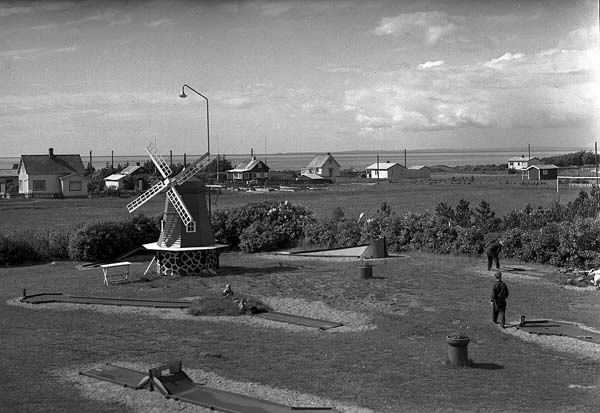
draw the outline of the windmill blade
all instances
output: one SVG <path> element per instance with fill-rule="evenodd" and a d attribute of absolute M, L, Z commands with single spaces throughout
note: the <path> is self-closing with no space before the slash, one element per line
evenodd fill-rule
<path fill-rule="evenodd" d="M 185 182 L 204 168 L 209 164 L 208 156 L 208 152 L 207 152 L 188 167 L 183 170 L 176 176 L 173 179 L 173 180 L 177 186 Z"/>
<path fill-rule="evenodd" d="M 172 172 L 172 171 L 167 163 L 157 152 L 155 147 L 153 143 L 151 143 L 146 147 L 146 151 L 159 171 L 163 178 L 167 178 Z"/>
<path fill-rule="evenodd" d="M 181 197 L 174 187 L 171 187 L 166 194 L 169 200 L 177 212 L 183 223 L 186 226 L 193 220 L 188 210 L 182 200 Z"/>
<path fill-rule="evenodd" d="M 163 190 L 167 185 L 162 181 L 160 181 L 154 185 L 145 192 L 138 197 L 127 205 L 128 212 L 131 213 L 150 199 L 155 195 Z"/>

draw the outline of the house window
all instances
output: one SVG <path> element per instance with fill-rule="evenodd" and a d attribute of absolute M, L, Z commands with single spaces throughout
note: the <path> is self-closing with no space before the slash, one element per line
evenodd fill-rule
<path fill-rule="evenodd" d="M 69 181 L 69 191 L 72 192 L 78 191 L 82 191 L 82 181 Z"/>
<path fill-rule="evenodd" d="M 46 191 L 46 181 L 44 180 L 33 180 L 33 191 Z"/>
<path fill-rule="evenodd" d="M 243 174 L 243 179 L 247 180 L 248 178 L 249 180 L 249 174 L 250 173 L 246 172 Z"/>
<path fill-rule="evenodd" d="M 191 233 L 196 232 L 196 222 L 194 221 L 192 221 L 188 223 L 186 227 L 186 231 L 187 233 Z"/>
<path fill-rule="evenodd" d="M 542 175 L 548 175 L 548 170 L 543 170 L 542 173 Z"/>

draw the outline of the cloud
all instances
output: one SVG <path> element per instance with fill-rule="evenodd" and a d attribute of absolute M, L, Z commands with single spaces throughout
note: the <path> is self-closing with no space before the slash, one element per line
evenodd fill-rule
<path fill-rule="evenodd" d="M 430 12 L 405 13 L 394 17 L 382 17 L 378 26 L 370 32 L 379 36 L 393 35 L 392 36 L 412 37 L 424 40 L 427 44 L 432 45 L 436 44 L 442 37 L 455 31 L 458 26 L 443 12 L 434 11 Z"/>
<path fill-rule="evenodd" d="M 566 37 L 559 42 L 559 48 L 576 49 L 582 50 L 593 47 L 597 47 L 599 40 L 599 33 L 600 29 L 598 24 L 594 24 L 586 27 L 582 27 L 569 32 Z"/>
<path fill-rule="evenodd" d="M 422 69 L 426 69 L 434 67 L 436 67 L 444 65 L 445 62 L 442 60 L 438 60 L 436 61 L 426 61 L 425 63 L 421 64 L 418 65 L 418 68 Z"/>
<path fill-rule="evenodd" d="M 323 65 L 325 66 L 320 66 L 316 68 L 318 70 L 330 73 L 360 73 L 364 71 L 360 68 L 354 67 L 336 66 L 332 65 Z"/>
<path fill-rule="evenodd" d="M 599 74 L 600 60 L 595 49 L 581 50 L 569 50 L 554 48 L 527 55 L 520 53 L 507 53 L 484 64 L 444 65 L 444 70 L 416 70 L 404 69 L 383 74 L 376 82 L 347 90 L 344 96 L 344 110 L 352 115 L 361 134 L 392 134 L 397 130 L 406 130 L 414 132 L 496 127 L 545 128 L 571 126 L 579 127 L 595 124 L 600 108 L 600 78 Z M 431 66 L 434 62 L 425 62 L 418 67 Z"/>
<path fill-rule="evenodd" d="M 514 53 L 507 52 L 498 58 L 492 59 L 481 64 L 484 66 L 491 68 L 498 68 L 503 66 L 503 64 L 510 61 L 521 59 L 526 56 L 522 53 L 518 53 L 512 54 Z"/>
<path fill-rule="evenodd" d="M 59 48 L 49 49 L 41 48 L 19 49 L 3 51 L 0 51 L 0 58 L 11 58 L 17 60 L 32 60 L 43 57 L 56 54 L 69 53 L 73 52 L 78 49 L 75 45 L 70 47 Z"/>
<path fill-rule="evenodd" d="M 26 14 L 33 13 L 41 11 L 57 11 L 73 7 L 75 3 L 69 2 L 41 2 L 37 3 L 33 2 L 27 5 L 10 5 L 0 4 L 0 17 L 6 17 L 14 15 Z"/>
<path fill-rule="evenodd" d="M 144 23 L 145 26 L 151 28 L 155 28 L 161 26 L 168 26 L 173 24 L 173 23 L 172 19 L 167 18 L 163 18 L 161 19 L 160 19 L 149 22 Z"/>

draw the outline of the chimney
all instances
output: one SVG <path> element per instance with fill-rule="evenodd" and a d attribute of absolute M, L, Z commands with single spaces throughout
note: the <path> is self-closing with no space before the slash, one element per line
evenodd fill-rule
<path fill-rule="evenodd" d="M 50 158 L 53 158 L 54 156 L 53 148 L 51 146 L 48 150 L 48 154 Z"/>
<path fill-rule="evenodd" d="M 136 162 L 136 166 L 140 166 L 140 162 Z"/>
<path fill-rule="evenodd" d="M 329 156 L 332 154 L 329 152 L 326 154 Z"/>

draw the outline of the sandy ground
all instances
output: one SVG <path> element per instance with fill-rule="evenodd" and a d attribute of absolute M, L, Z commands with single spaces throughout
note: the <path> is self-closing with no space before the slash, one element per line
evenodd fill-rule
<path fill-rule="evenodd" d="M 191 412 L 206 413 L 215 411 L 210 409 L 182 402 L 167 399 L 157 391 L 151 392 L 145 389 L 135 390 L 121 387 L 109 382 L 97 380 L 86 376 L 80 375 L 78 371 L 68 370 L 58 370 L 53 373 L 58 379 L 71 383 L 84 397 L 105 402 L 122 403 L 136 412 Z M 240 382 L 223 378 L 211 372 L 186 368 L 184 364 L 183 369 L 194 382 L 213 388 L 258 398 L 290 406 L 301 407 L 330 407 L 341 413 L 376 413 L 372 410 L 285 389 L 275 388 L 251 382 Z M 125 362 L 112 362 L 111 364 L 140 371 L 146 371 L 150 366 Z M 99 363 L 93 365 L 81 366 L 80 371 L 100 367 L 105 363 Z"/>

